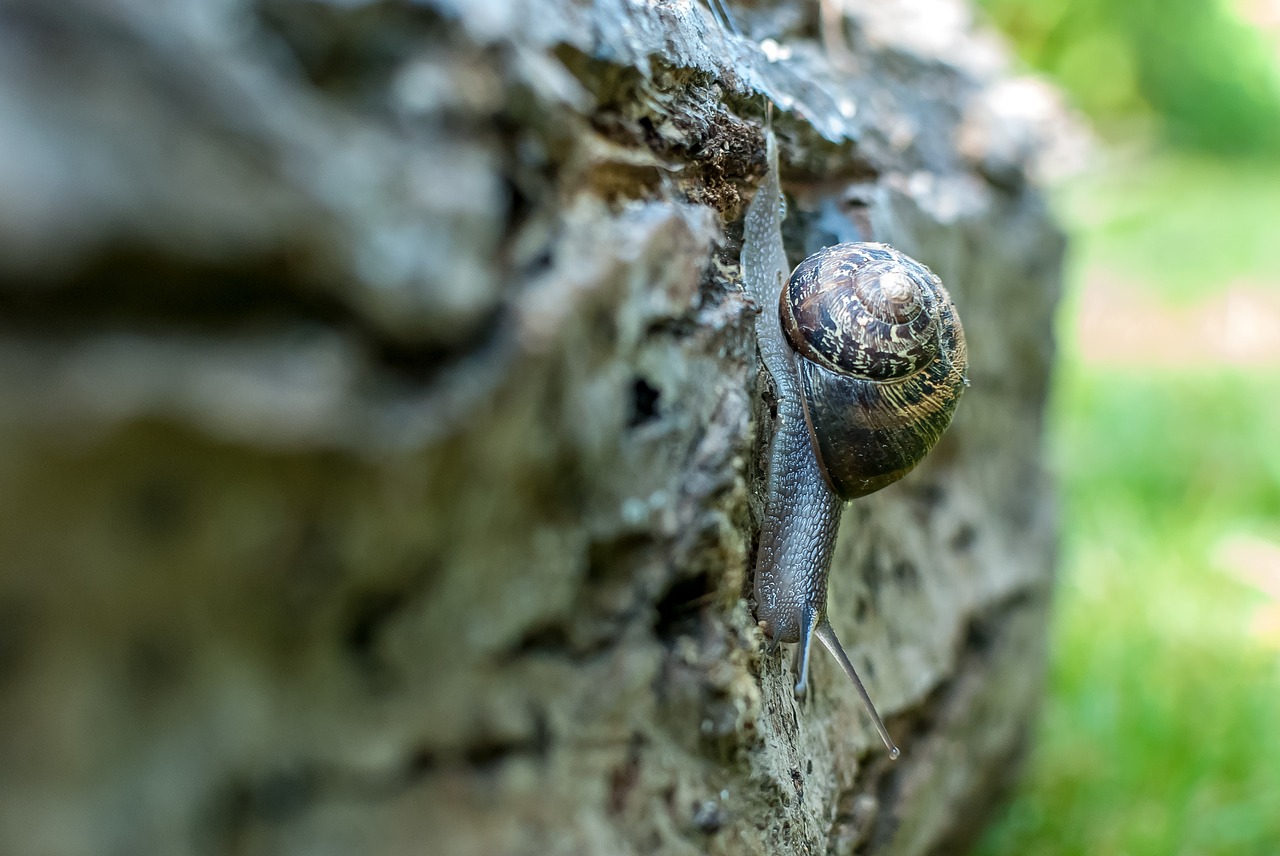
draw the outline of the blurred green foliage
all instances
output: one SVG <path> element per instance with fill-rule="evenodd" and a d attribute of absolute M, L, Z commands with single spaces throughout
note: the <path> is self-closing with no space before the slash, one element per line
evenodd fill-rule
<path fill-rule="evenodd" d="M 1254 631 L 1250 619 L 1266 599 L 1219 568 L 1221 547 L 1234 536 L 1251 535 L 1280 543 L 1280 407 L 1275 374 L 1208 373 L 1198 376 L 1076 368 L 1059 377 L 1056 454 L 1064 495 L 1064 566 L 1059 589 L 1049 692 L 1033 762 L 1014 802 L 977 851 L 984 856 L 1149 856 L 1275 855 L 1280 838 L 1280 741 L 1273 739 L 1280 711 L 1280 652 Z"/>
<path fill-rule="evenodd" d="M 1280 368 L 1275 362 L 1249 366 L 1207 365 L 1193 373 L 1136 359 L 1132 365 L 1085 360 L 1077 309 L 1083 290 L 1123 287 L 1145 295 L 1155 309 L 1186 301 L 1213 301 L 1242 279 L 1264 289 L 1280 285 L 1280 252 L 1270 234 L 1280 205 L 1280 168 L 1165 153 L 1139 161 L 1115 161 L 1061 191 L 1059 199 L 1075 248 L 1060 323 L 1061 354 L 1053 398 L 1050 443 L 1062 498 L 1063 544 L 1048 690 L 1031 764 L 1010 806 L 976 851 L 981 856 L 1266 856 L 1280 852 L 1280 742 L 1274 737 L 1280 718 L 1280 602 L 1241 580 L 1223 553 L 1242 537 L 1271 545 L 1270 575 L 1280 578 Z M 1256 623 L 1270 613 L 1270 632 Z"/>
<path fill-rule="evenodd" d="M 1057 192 L 1074 247 L 1058 337 L 1062 344 L 1049 438 L 1062 493 L 1063 546 L 1047 698 L 1031 763 L 1010 807 L 977 849 L 980 856 L 1273 856 L 1280 848 L 1280 644 L 1280 602 L 1245 583 L 1224 554 L 1243 537 L 1271 547 L 1269 575 L 1280 577 L 1280 365 L 1208 366 L 1191 373 L 1152 363 L 1102 364 L 1082 359 L 1077 307 L 1084 287 L 1104 298 L 1111 287 L 1139 294 L 1156 309 L 1216 299 L 1241 282 L 1257 289 L 1280 288 L 1280 243 L 1273 238 L 1280 201 L 1280 67 L 1274 40 L 1237 17 L 1244 0 L 979 0 L 1029 63 L 1052 76 L 1097 123 L 1104 139 L 1126 145 L 1128 156 L 1104 148 L 1098 168 Z M 1270 614 L 1274 627 L 1260 630 L 1257 619 Z"/>
<path fill-rule="evenodd" d="M 1280 155 L 1280 68 L 1275 45 L 1262 33 L 1238 18 L 1222 0 L 978 0 L 996 25 L 1010 37 L 1025 60 L 1056 79 L 1106 132 L 1128 133 L 1135 119 L 1154 120 L 1161 138 L 1176 145 L 1223 154 Z"/>
<path fill-rule="evenodd" d="M 1071 228 L 1075 264 L 1102 267 L 1133 286 L 1179 302 L 1198 299 L 1234 283 L 1280 284 L 1280 244 L 1275 235 L 1280 212 L 1280 169 L 1276 165 L 1201 156 L 1178 155 L 1166 153 L 1135 158 L 1117 156 L 1058 190 L 1058 203 Z"/>

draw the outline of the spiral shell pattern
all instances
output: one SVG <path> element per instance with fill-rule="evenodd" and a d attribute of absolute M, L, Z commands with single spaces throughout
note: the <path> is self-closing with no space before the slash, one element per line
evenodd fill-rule
<path fill-rule="evenodd" d="M 832 370 L 857 377 L 879 380 L 906 377 L 936 358 L 939 349 L 937 300 L 940 283 L 925 266 L 883 244 L 847 244 L 828 248 L 805 259 L 792 274 L 781 299 L 782 324 L 794 348 L 805 357 Z"/>
<path fill-rule="evenodd" d="M 780 297 L 780 321 L 789 342 L 802 359 L 798 361 L 806 416 L 823 470 L 836 492 L 847 499 L 873 492 L 905 475 L 921 460 L 946 429 L 966 382 L 967 352 L 962 329 L 951 299 L 939 280 L 924 265 L 884 244 L 850 243 L 826 248 L 805 259 L 793 272 Z"/>

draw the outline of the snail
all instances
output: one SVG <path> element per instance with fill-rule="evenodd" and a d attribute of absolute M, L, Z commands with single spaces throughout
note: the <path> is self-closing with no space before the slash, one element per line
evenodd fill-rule
<path fill-rule="evenodd" d="M 821 250 L 802 261 L 787 278 L 780 228 L 782 214 L 775 139 L 767 135 L 769 167 L 763 185 L 747 211 L 744 234 L 743 269 L 749 292 L 762 309 L 756 323 L 759 349 L 777 392 L 777 418 L 769 450 L 766 492 L 755 572 L 756 619 L 767 637 L 776 642 L 798 643 L 796 696 L 806 692 L 812 638 L 821 641 L 852 681 L 892 759 L 900 754 L 826 616 L 827 580 L 844 502 L 880 489 L 905 476 L 927 454 L 948 425 L 966 381 L 967 353 L 963 331 L 950 296 L 930 269 L 884 243 L 842 243 Z"/>

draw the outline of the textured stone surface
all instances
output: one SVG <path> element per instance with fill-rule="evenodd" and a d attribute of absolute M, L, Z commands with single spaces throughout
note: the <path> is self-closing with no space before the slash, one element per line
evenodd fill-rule
<path fill-rule="evenodd" d="M 973 832 L 1023 746 L 1039 689 L 1055 524 L 1039 449 L 1062 243 L 1029 176 L 1046 145 L 1042 106 L 1009 94 L 998 48 L 971 29 L 964 6 L 923 0 L 849 3 L 848 57 L 822 50 L 816 3 L 734 6 L 745 39 L 724 35 L 705 8 L 687 2 L 428 0 L 416 3 L 13 0 L 0 5 L 0 852 L 20 854 L 205 854 L 950 853 Z M 740 287 L 741 216 L 764 170 L 762 125 L 767 98 L 781 143 L 792 261 L 826 243 L 866 236 L 889 241 L 933 267 L 954 295 L 970 339 L 972 384 L 942 445 L 910 479 L 849 507 L 831 579 L 830 616 L 905 753 L 891 765 L 834 663 L 818 657 L 809 700 L 796 704 L 785 653 L 764 648 L 746 597 L 760 482 L 753 310 Z"/>

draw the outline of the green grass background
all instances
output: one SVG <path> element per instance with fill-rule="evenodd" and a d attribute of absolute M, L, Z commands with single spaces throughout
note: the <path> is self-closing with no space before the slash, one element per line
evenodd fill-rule
<path fill-rule="evenodd" d="M 1027 66 L 1051 77 L 1092 121 L 1101 143 L 1099 166 L 1060 189 L 1058 202 L 1073 242 L 1067 291 L 1060 315 L 1061 358 L 1055 381 L 1049 443 L 1061 490 L 1063 535 L 1048 690 L 1033 757 L 1012 803 L 978 848 L 980 856 L 1274 856 L 1280 849 L 1280 643 L 1255 631 L 1254 621 L 1269 599 L 1220 567 L 1222 545 L 1244 536 L 1280 545 L 1280 365 L 1209 366 L 1188 373 L 1137 356 L 1109 366 L 1083 359 L 1075 319 L 1081 290 L 1089 281 L 1134 291 L 1158 309 L 1213 301 L 1237 285 L 1280 292 L 1280 24 L 1267 21 L 1262 0 L 975 0 L 992 23 L 1004 31 Z"/>
<path fill-rule="evenodd" d="M 1210 298 L 1240 279 L 1280 289 L 1280 165 L 1231 163 L 1186 153 L 1161 155 L 1099 171 L 1065 189 L 1059 202 L 1074 240 L 1068 292 L 1059 317 L 1062 352 L 1052 403 L 1050 446 L 1062 498 L 1063 547 L 1056 602 L 1048 692 L 1033 756 L 1014 800 L 976 850 L 982 856 L 1280 854 L 1280 651 L 1253 631 L 1253 619 L 1268 599 L 1220 568 L 1214 554 L 1231 537 L 1252 536 L 1280 544 L 1280 370 L 1274 365 L 1181 372 L 1135 360 L 1132 364 L 1100 366 L 1081 360 L 1073 315 L 1080 287 L 1093 273 L 1104 270 L 1168 305 Z"/>

